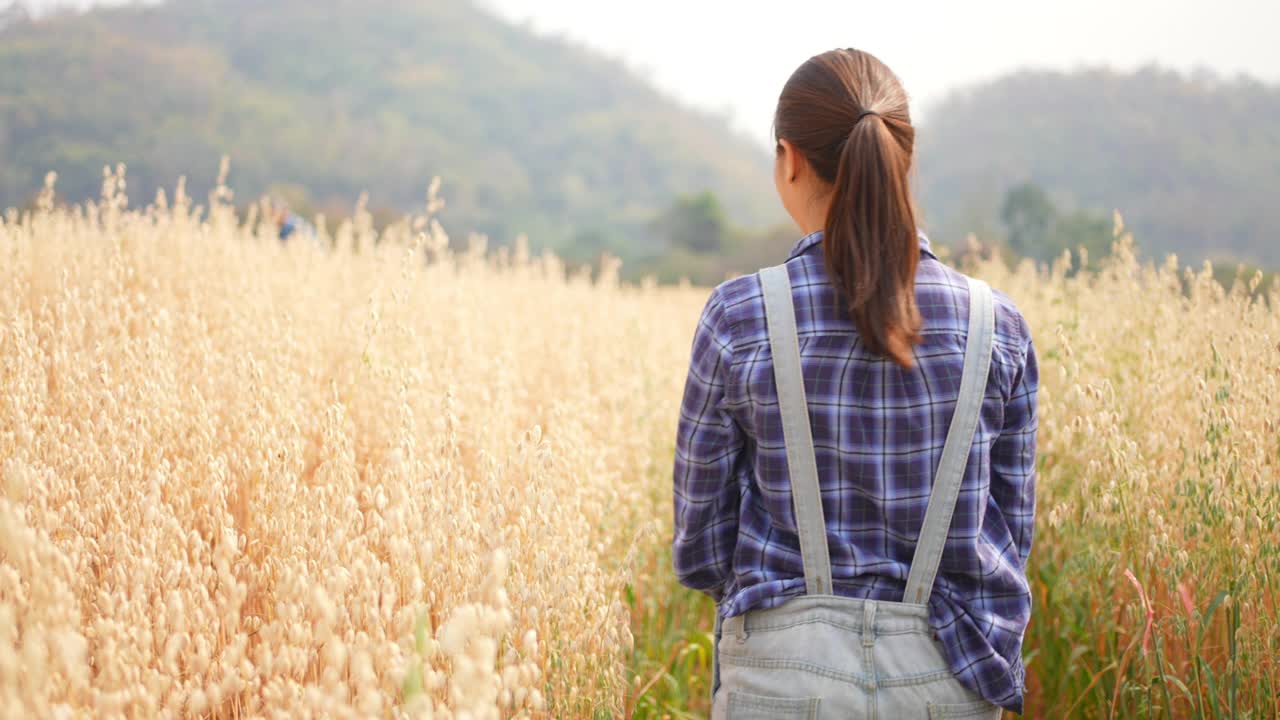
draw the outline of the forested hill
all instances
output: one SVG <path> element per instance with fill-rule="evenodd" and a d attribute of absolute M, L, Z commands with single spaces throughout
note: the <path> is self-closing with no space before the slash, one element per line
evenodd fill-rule
<path fill-rule="evenodd" d="M 446 225 L 456 231 L 483 230 L 502 243 L 523 230 L 537 243 L 622 246 L 646 242 L 648 223 L 680 194 L 709 188 L 740 225 L 775 222 L 782 216 L 769 184 L 769 156 L 761 147 L 731 134 L 723 120 L 679 106 L 614 61 L 554 38 L 543 37 L 500 20 L 466 0 L 399 2 L 392 0 L 174 0 L 156 7 L 100 8 L 86 14 L 12 23 L 0 31 L 0 208 L 23 204 L 39 187 L 46 170 L 57 170 L 59 193 L 71 201 L 97 195 L 103 165 L 127 162 L 132 199 L 143 202 L 184 174 L 199 199 L 216 178 L 219 155 L 232 155 L 232 186 L 243 201 L 283 184 L 304 187 L 314 205 L 341 202 L 349 209 L 359 192 L 368 190 L 373 205 L 407 208 L 420 204 L 432 175 L 443 177 Z"/>
<path fill-rule="evenodd" d="M 192 194 L 201 199 L 215 179 L 220 155 L 232 155 L 231 185 L 243 203 L 271 191 L 304 211 L 348 212 L 361 190 L 375 207 L 407 209 L 421 203 L 431 176 L 442 176 L 447 205 L 442 218 L 455 235 L 478 230 L 505 244 L 517 233 L 584 259 L 605 248 L 632 260 L 661 258 L 664 278 L 689 273 L 705 283 L 770 260 L 793 238 L 770 186 L 769 152 L 729 131 L 724 120 L 677 105 L 617 62 L 555 38 L 544 37 L 494 17 L 470 0 L 173 0 L 154 7 L 104 8 L 32 22 L 11 11 L 0 18 L 0 208 L 28 203 L 48 170 L 57 170 L 60 196 L 76 202 L 98 194 L 103 165 L 127 162 L 131 197 L 140 202 L 185 174 Z M 1280 88 L 1253 81 L 1148 71 L 1022 72 L 958 92 L 920 114 L 918 178 L 927 227 L 938 244 L 955 245 L 970 231 L 1043 259 L 1066 245 L 1106 246 L 1111 209 L 1119 209 L 1149 256 L 1178 251 L 1184 261 L 1228 260 L 1280 268 Z"/>
<path fill-rule="evenodd" d="M 1244 79 L 1226 80 L 1205 74 L 1190 76 L 1150 69 L 1124 74 L 1102 71 L 1068 73 L 1024 72 L 957 93 L 929 110 L 919 136 L 921 194 L 933 234 L 954 241 L 970 230 L 984 237 L 1008 233 L 1001 216 L 1013 187 L 1029 181 L 1044 190 L 1061 212 L 1081 210 L 1108 216 L 1118 208 L 1148 256 L 1177 251 L 1183 260 L 1220 259 L 1280 266 L 1280 87 Z"/>

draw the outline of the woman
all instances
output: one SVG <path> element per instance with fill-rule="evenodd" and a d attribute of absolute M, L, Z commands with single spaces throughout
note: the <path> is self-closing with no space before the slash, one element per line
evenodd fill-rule
<path fill-rule="evenodd" d="M 814 56 L 794 72 L 781 93 L 776 113 L 775 181 L 781 201 L 804 235 L 783 265 L 724 283 L 713 291 L 697 328 L 678 432 L 675 472 L 674 567 L 683 584 L 710 594 L 717 602 L 712 718 L 998 718 L 1002 708 L 1023 712 L 1022 640 L 1032 606 L 1025 570 L 1033 534 L 1037 367 L 1027 324 L 1008 297 L 942 264 L 919 232 L 909 186 L 914 137 L 905 92 L 893 72 L 868 53 L 846 48 Z"/>

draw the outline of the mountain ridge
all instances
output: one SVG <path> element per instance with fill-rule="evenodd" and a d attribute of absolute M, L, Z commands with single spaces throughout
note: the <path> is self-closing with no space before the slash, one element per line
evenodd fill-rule
<path fill-rule="evenodd" d="M 919 192 L 929 225 L 953 242 L 971 230 L 981 237 L 1001 235 L 1000 210 L 1007 193 L 1019 183 L 1032 182 L 1044 188 L 1061 206 L 1103 212 L 1119 211 L 1142 249 L 1150 254 L 1177 253 L 1194 263 L 1205 259 L 1252 262 L 1280 268 L 1280 207 L 1269 199 L 1280 184 L 1280 87 L 1245 76 L 1226 78 L 1207 72 L 1186 74 L 1150 66 L 1129 73 L 1097 68 L 1073 71 L 1026 70 L 957 91 L 931 108 L 918 136 Z"/>
<path fill-rule="evenodd" d="M 647 223 L 681 193 L 710 188 L 743 223 L 772 222 L 781 215 L 768 184 L 768 155 L 728 129 L 721 120 L 668 99 L 618 62 L 577 46 L 520 29 L 463 0 L 443 0 L 428 7 L 386 0 L 325 0 L 320 13 L 315 2 L 279 0 L 266 7 L 246 0 L 180 0 L 157 6 L 95 8 L 87 13 L 13 25 L 0 32 L 0 65 L 18 69 L 0 80 L 0 156 L 13 158 L 0 172 L 0 206 L 20 203 L 36 190 L 46 169 L 59 171 L 59 190 L 74 201 L 95 194 L 102 165 L 125 161 L 134 187 L 148 194 L 186 174 L 196 194 L 213 183 L 220 155 L 232 155 L 232 186 L 242 195 L 256 196 L 277 184 L 305 186 L 317 201 L 346 199 L 368 190 L 373 202 L 407 208 L 420 201 L 432 176 L 444 179 L 445 223 L 459 232 L 481 231 L 505 241 L 524 231 L 537 243 L 565 246 L 584 233 L 622 248 L 647 241 Z"/>

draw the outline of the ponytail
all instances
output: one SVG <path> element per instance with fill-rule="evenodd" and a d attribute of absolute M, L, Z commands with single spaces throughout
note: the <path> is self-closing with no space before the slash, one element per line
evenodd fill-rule
<path fill-rule="evenodd" d="M 915 212 L 909 182 L 914 140 L 906 94 L 896 76 L 874 56 L 856 49 L 834 50 L 811 58 L 792 74 L 780 97 L 774 123 L 778 137 L 788 139 L 833 189 L 822 240 L 827 271 L 847 305 L 851 318 L 868 348 L 907 368 L 914 366 L 912 347 L 920 341 L 921 316 L 915 301 L 914 277 L 919 258 Z"/>
<path fill-rule="evenodd" d="M 847 301 L 852 320 L 870 350 L 888 356 L 904 368 L 914 366 L 912 346 L 920 341 L 921 318 L 915 300 L 914 281 L 919 255 L 915 216 L 910 193 L 909 175 L 911 159 L 895 139 L 888 120 L 873 111 L 864 111 L 841 148 L 823 239 L 824 256 L 828 272 Z"/>

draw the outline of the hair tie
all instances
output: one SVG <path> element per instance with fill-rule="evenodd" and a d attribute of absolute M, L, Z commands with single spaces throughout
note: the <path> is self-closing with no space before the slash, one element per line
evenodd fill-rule
<path fill-rule="evenodd" d="M 868 115 L 874 115 L 878 117 L 880 116 L 879 113 L 873 110 L 864 110 L 858 117 L 855 121 L 855 125 L 861 122 L 862 119 Z"/>

